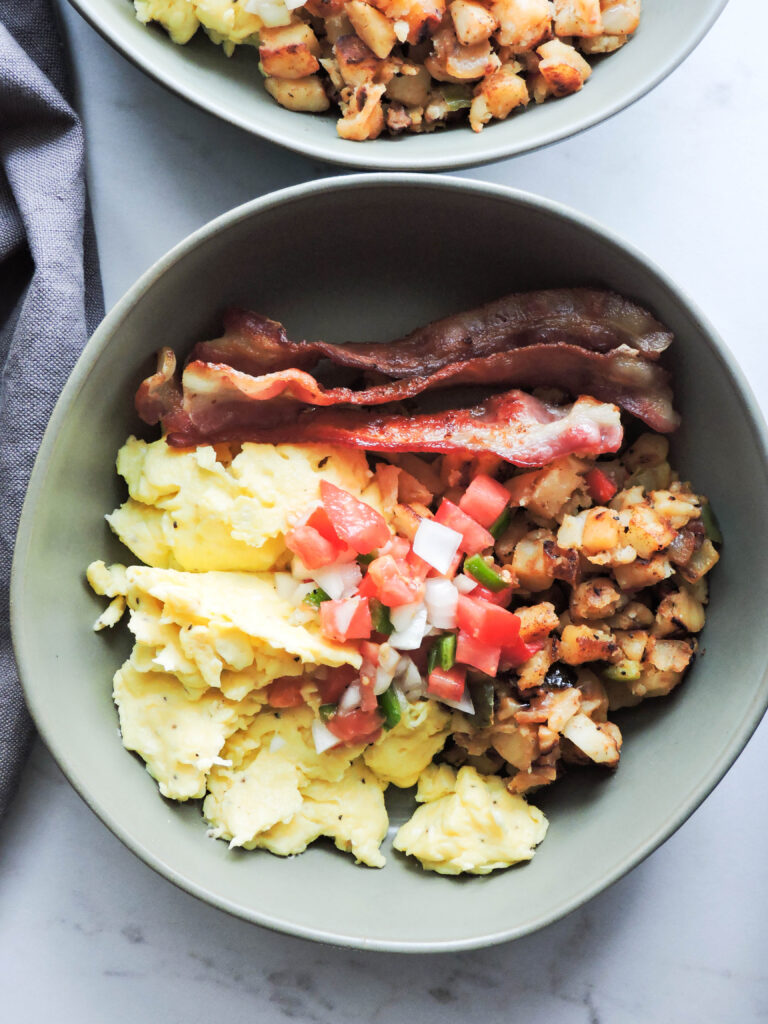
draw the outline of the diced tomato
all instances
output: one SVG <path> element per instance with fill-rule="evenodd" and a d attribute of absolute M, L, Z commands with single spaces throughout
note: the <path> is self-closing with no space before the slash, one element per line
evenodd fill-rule
<path fill-rule="evenodd" d="M 336 533 L 329 519 L 325 509 L 322 505 L 318 505 L 307 519 L 305 523 L 313 528 L 329 541 L 339 547 L 343 546 L 342 542 Z"/>
<path fill-rule="evenodd" d="M 501 655 L 501 647 L 487 644 L 473 638 L 464 632 L 460 630 L 457 640 L 456 658 L 457 662 L 471 666 L 492 677 L 496 676 Z"/>
<path fill-rule="evenodd" d="M 382 515 L 369 505 L 358 500 L 348 492 L 339 488 L 324 479 L 320 486 L 323 506 L 332 527 L 341 540 L 360 554 L 367 554 L 386 543 L 390 536 L 390 531 Z"/>
<path fill-rule="evenodd" d="M 510 500 L 510 492 L 502 485 L 487 474 L 479 473 L 472 481 L 459 502 L 459 508 L 479 523 L 484 527 L 490 527 L 503 512 Z"/>
<path fill-rule="evenodd" d="M 345 665 L 327 669 L 325 678 L 315 680 L 322 704 L 337 704 L 348 685 L 357 679 L 358 673 L 352 666 Z"/>
<path fill-rule="evenodd" d="M 503 661 L 513 668 L 522 665 L 542 649 L 544 645 L 540 640 L 532 643 L 525 643 L 518 637 L 517 642 L 502 649 L 502 655 Z"/>
<path fill-rule="evenodd" d="M 432 570 L 432 566 L 415 553 L 411 547 L 406 556 L 405 561 L 413 576 L 422 580 L 426 579 Z"/>
<path fill-rule="evenodd" d="M 378 709 L 365 711 L 356 709 L 349 711 L 336 713 L 329 718 L 326 724 L 329 730 L 336 736 L 345 743 L 352 744 L 373 742 L 380 735 L 382 723 L 382 717 Z"/>
<path fill-rule="evenodd" d="M 363 658 L 368 661 L 374 666 L 378 665 L 379 660 L 380 648 L 379 644 L 364 640 L 360 645 L 360 652 Z"/>
<path fill-rule="evenodd" d="M 464 693 L 466 678 L 466 669 L 455 667 L 447 671 L 437 667 L 429 674 L 427 687 L 428 693 L 443 699 L 459 701 Z"/>
<path fill-rule="evenodd" d="M 510 647 L 515 644 L 519 635 L 520 618 L 510 611 L 481 598 L 473 596 L 459 595 L 457 609 L 457 621 L 459 628 L 469 634 L 472 638 L 493 646 Z"/>
<path fill-rule="evenodd" d="M 301 688 L 304 682 L 302 676 L 294 677 L 280 677 L 270 684 L 267 691 L 268 704 L 276 708 L 286 708 L 297 707 L 304 703 L 304 699 L 301 693 Z"/>
<path fill-rule="evenodd" d="M 462 535 L 461 551 L 469 555 L 478 553 L 494 544 L 494 538 L 487 530 L 448 499 L 443 498 L 434 520 L 454 530 Z"/>
<path fill-rule="evenodd" d="M 406 538 L 394 534 L 381 549 L 379 555 L 390 555 L 397 560 L 406 560 L 411 550 L 411 544 Z"/>
<path fill-rule="evenodd" d="M 359 685 L 361 694 L 360 709 L 363 711 L 375 711 L 378 707 L 378 701 L 374 689 L 374 679 L 361 676 Z"/>
<path fill-rule="evenodd" d="M 368 598 L 375 597 L 378 592 L 376 583 L 373 577 L 371 577 L 369 573 L 366 573 L 358 587 L 357 592 L 358 595 Z"/>
<path fill-rule="evenodd" d="M 480 598 L 502 607 L 508 606 L 513 593 L 513 588 L 509 587 L 497 592 L 492 591 L 483 586 L 479 585 L 470 593 L 473 598 Z"/>
<path fill-rule="evenodd" d="M 369 579 L 374 586 L 376 595 L 385 606 L 392 608 L 420 601 L 423 597 L 425 588 L 422 580 L 413 576 L 406 563 L 395 559 L 392 555 L 385 555 L 377 558 L 370 564 L 364 581 Z"/>
<path fill-rule="evenodd" d="M 348 599 L 323 601 L 320 607 L 322 632 L 329 638 L 340 642 L 344 642 L 350 639 L 366 639 L 371 635 L 372 625 L 368 598 L 356 596 Z"/>
<path fill-rule="evenodd" d="M 600 469 L 596 467 L 587 473 L 585 478 L 589 492 L 594 502 L 599 505 L 606 505 L 615 495 L 618 489 L 615 483 Z"/>
<path fill-rule="evenodd" d="M 297 555 L 308 569 L 316 569 L 336 561 L 339 550 L 339 546 L 325 538 L 317 529 L 307 524 L 296 527 L 286 535 L 286 545 L 293 553 Z"/>

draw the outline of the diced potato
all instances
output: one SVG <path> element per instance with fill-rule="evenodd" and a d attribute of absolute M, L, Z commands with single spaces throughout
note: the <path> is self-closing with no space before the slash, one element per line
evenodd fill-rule
<path fill-rule="evenodd" d="M 653 612 L 645 605 L 637 601 L 631 601 L 613 615 L 608 621 L 608 625 L 615 630 L 632 630 L 638 628 L 650 627 L 654 620 Z"/>
<path fill-rule="evenodd" d="M 648 497 L 651 506 L 657 514 L 667 521 L 672 528 L 680 529 L 693 520 L 701 517 L 701 506 L 697 499 L 690 500 L 680 495 L 667 490 L 655 490 L 650 493 Z"/>
<path fill-rule="evenodd" d="M 533 515 L 548 519 L 556 517 L 578 489 L 584 486 L 585 463 L 574 456 L 566 456 L 555 460 L 545 468 L 513 477 L 505 486 L 510 492 L 512 505 L 528 508 Z M 485 92 L 485 80 L 481 86 Z"/>
<path fill-rule="evenodd" d="M 621 594 L 613 581 L 607 577 L 596 577 L 584 581 L 576 585 L 571 592 L 570 607 L 571 614 L 574 619 L 602 619 L 613 614 L 618 607 L 621 600 Z"/>
<path fill-rule="evenodd" d="M 671 544 L 675 537 L 675 531 L 652 509 L 646 503 L 635 505 L 631 510 L 628 525 L 623 540 L 634 548 L 639 558 L 648 558 L 657 552 L 665 549 Z"/>
<path fill-rule="evenodd" d="M 551 637 L 545 641 L 543 647 L 517 669 L 519 674 L 517 682 L 518 688 L 522 691 L 541 686 L 549 669 L 559 658 L 559 643 L 555 637 Z"/>
<path fill-rule="evenodd" d="M 643 660 L 648 642 L 649 634 L 646 630 L 616 630 L 613 635 L 617 643 L 621 649 L 625 658 L 632 661 L 639 662 Z"/>
<path fill-rule="evenodd" d="M 676 672 L 672 670 L 662 671 L 650 666 L 644 666 L 640 679 L 627 684 L 632 695 L 640 699 L 666 696 L 683 680 L 684 672 Z"/>
<path fill-rule="evenodd" d="M 641 12 L 641 0 L 600 0 L 603 28 L 603 32 L 609 35 L 632 35 L 637 29 L 639 24 Z"/>
<path fill-rule="evenodd" d="M 702 630 L 705 623 L 705 614 L 703 605 L 693 595 L 689 590 L 683 589 L 676 593 L 668 595 L 660 602 L 656 615 L 653 630 L 656 635 L 663 636 L 682 630 L 689 633 L 696 633 Z"/>
<path fill-rule="evenodd" d="M 398 74 L 387 83 L 387 98 L 403 104 L 406 108 L 427 106 L 431 88 L 431 80 L 428 70 L 422 66 L 415 75 Z M 425 462 L 417 456 L 403 455 L 398 460 L 398 464 L 419 480 L 435 494 L 442 493 L 442 486 L 439 475 Z M 420 468 L 410 462 L 411 459 L 423 465 Z"/>
<path fill-rule="evenodd" d="M 560 642 L 560 655 L 562 660 L 571 665 L 580 665 L 591 661 L 600 660 L 613 662 L 621 659 L 622 653 L 610 632 L 593 628 L 587 625 L 579 625 L 569 624 L 563 630 Z"/>
<path fill-rule="evenodd" d="M 588 555 L 594 555 L 604 551 L 608 551 L 617 546 L 620 536 L 618 515 L 610 509 L 597 507 L 588 511 L 586 516 L 581 545 L 582 550 Z"/>
<path fill-rule="evenodd" d="M 512 562 L 512 570 L 524 589 L 534 592 L 544 590 L 551 586 L 554 579 L 552 571 L 552 562 L 545 552 L 543 541 L 526 537 L 521 540 L 515 547 Z"/>
<path fill-rule="evenodd" d="M 543 76 L 552 92 L 556 96 L 561 97 L 580 90 L 591 74 L 591 67 L 575 49 L 558 39 L 554 39 L 538 47 L 537 51 L 542 58 L 538 72 Z"/>
<path fill-rule="evenodd" d="M 350 0 L 346 5 L 346 13 L 356 33 L 378 58 L 383 59 L 387 57 L 395 45 L 397 40 L 393 26 L 387 17 L 374 7 L 362 0 Z"/>
<path fill-rule="evenodd" d="M 513 47 L 517 51 L 529 50 L 552 36 L 552 13 L 549 0 L 493 0 L 489 8 L 500 25 L 496 38 L 500 45 Z"/>
<path fill-rule="evenodd" d="M 589 758 L 596 763 L 613 766 L 618 763 L 622 740 L 621 733 L 617 726 L 610 722 L 600 723 L 595 723 L 584 714 L 580 713 L 569 720 L 563 730 L 563 735 Z"/>
<path fill-rule="evenodd" d="M 340 137 L 355 141 L 361 141 L 378 137 L 384 127 L 384 115 L 381 100 L 386 88 L 384 84 L 369 84 L 362 85 L 355 89 L 344 111 L 343 117 L 337 122 L 337 131 Z"/>
<path fill-rule="evenodd" d="M 590 55 L 597 55 L 608 54 L 614 52 L 623 46 L 628 40 L 630 36 L 622 35 L 612 35 L 603 34 L 596 36 L 579 39 L 579 47 L 583 53 Z"/>
<path fill-rule="evenodd" d="M 354 31 L 351 22 L 345 13 L 340 13 L 336 15 L 328 18 L 324 22 L 324 26 L 328 43 L 332 45 L 344 36 L 353 35 Z"/>
<path fill-rule="evenodd" d="M 520 638 L 526 643 L 542 642 L 552 631 L 558 627 L 559 621 L 554 605 L 549 602 L 543 602 L 532 606 L 516 608 L 515 613 L 520 619 Z"/>
<path fill-rule="evenodd" d="M 471 104 L 469 118 L 472 129 L 477 132 L 492 118 L 504 119 L 516 108 L 527 105 L 529 98 L 526 83 L 510 64 L 486 76 L 477 88 L 475 96 Z"/>
<path fill-rule="evenodd" d="M 399 42 L 407 41 L 412 44 L 417 44 L 433 35 L 441 24 L 446 10 L 446 0 L 374 0 L 374 4 L 392 23 Z"/>
<path fill-rule="evenodd" d="M 363 41 L 355 35 L 349 35 L 338 38 L 333 47 L 333 53 L 338 65 L 341 76 L 346 84 L 354 89 L 377 80 L 383 64 Z"/>
<path fill-rule="evenodd" d="M 622 461 L 630 474 L 642 469 L 652 468 L 667 461 L 669 453 L 669 442 L 665 436 L 654 433 L 643 433 L 634 443 L 623 456 Z"/>
<path fill-rule="evenodd" d="M 626 565 L 618 565 L 613 568 L 613 573 L 620 587 L 625 590 L 636 590 L 655 585 L 673 574 L 674 569 L 670 562 L 662 554 L 647 560 L 638 560 Z"/>
<path fill-rule="evenodd" d="M 471 45 L 487 39 L 491 36 L 498 26 L 498 22 L 495 16 L 482 4 L 474 0 L 453 0 L 448 9 L 453 22 L 456 35 L 461 45 Z"/>
<path fill-rule="evenodd" d="M 486 40 L 469 46 L 461 46 L 454 31 L 452 22 L 447 22 L 433 38 L 433 54 L 425 60 L 425 64 L 433 78 L 439 81 L 458 82 L 478 80 L 496 70 L 500 65 L 499 59 L 493 51 L 490 42 Z"/>
<path fill-rule="evenodd" d="M 262 29 L 259 38 L 259 56 L 264 73 L 269 78 L 305 78 L 319 69 L 318 55 L 322 52 L 316 37 L 306 22 L 298 22 L 294 25 L 290 25 L 277 29 Z"/>
<path fill-rule="evenodd" d="M 554 0 L 555 24 L 555 34 L 561 37 L 566 36 L 591 37 L 600 35 L 603 31 L 600 0 Z"/>
<path fill-rule="evenodd" d="M 578 669 L 578 688 L 581 695 L 581 701 L 580 710 L 595 722 L 606 722 L 609 705 L 609 701 L 605 686 L 590 669 Z"/>
<path fill-rule="evenodd" d="M 302 79 L 281 79 L 272 77 L 265 79 L 264 85 L 267 91 L 281 106 L 294 111 L 319 112 L 329 109 L 330 102 L 326 94 L 321 81 L 315 74 Z"/>
<path fill-rule="evenodd" d="M 710 571 L 719 560 L 719 554 L 710 540 L 706 538 L 700 547 L 686 564 L 680 567 L 680 574 L 690 583 L 695 583 Z"/>
<path fill-rule="evenodd" d="M 680 673 L 685 671 L 693 656 L 693 643 L 687 641 L 666 639 L 651 636 L 646 647 L 645 662 L 653 668 L 661 672 L 673 672 Z"/>

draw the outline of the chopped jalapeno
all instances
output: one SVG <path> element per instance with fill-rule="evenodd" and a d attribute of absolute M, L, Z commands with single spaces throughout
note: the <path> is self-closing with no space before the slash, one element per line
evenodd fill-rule
<path fill-rule="evenodd" d="M 305 602 L 315 608 L 319 608 L 320 604 L 331 599 L 329 596 L 323 589 L 318 587 L 307 595 L 304 599 Z"/>
<path fill-rule="evenodd" d="M 427 676 L 428 678 L 437 666 L 439 653 L 437 642 L 432 645 L 429 651 L 427 659 Z"/>
<path fill-rule="evenodd" d="M 356 560 L 361 567 L 367 567 L 378 555 L 374 552 L 370 552 L 372 553 L 358 555 Z"/>
<path fill-rule="evenodd" d="M 372 627 L 373 631 L 388 636 L 394 632 L 394 627 L 391 621 L 387 608 L 379 601 L 375 599 L 370 599 L 369 604 Z"/>
<path fill-rule="evenodd" d="M 611 665 L 604 669 L 602 674 L 606 679 L 616 682 L 632 682 L 638 680 L 641 675 L 641 666 L 639 662 L 627 659 L 625 659 L 615 664 Z"/>
<path fill-rule="evenodd" d="M 323 722 L 327 722 L 337 710 L 337 705 L 330 703 L 320 705 L 319 712 L 320 717 Z"/>
<path fill-rule="evenodd" d="M 455 633 L 448 633 L 439 638 L 436 644 L 437 652 L 437 658 L 440 668 L 446 671 L 450 670 L 455 663 L 456 657 L 457 638 Z"/>
<path fill-rule="evenodd" d="M 468 686 L 475 711 L 471 719 L 476 728 L 487 728 L 493 723 L 494 713 L 495 689 L 491 680 L 482 680 L 478 681 L 469 681 Z"/>
<path fill-rule="evenodd" d="M 493 568 L 478 554 L 477 554 L 465 559 L 464 564 L 464 571 L 470 574 L 481 585 L 494 592 L 498 592 L 510 586 L 494 568 Z"/>
<path fill-rule="evenodd" d="M 712 542 L 720 544 L 724 541 L 716 518 L 708 501 L 702 501 L 701 508 L 701 517 L 706 533 L 707 538 Z"/>
<path fill-rule="evenodd" d="M 471 91 L 468 86 L 457 84 L 446 84 L 441 90 L 448 110 L 452 112 L 471 107 L 472 98 Z"/>
<path fill-rule="evenodd" d="M 511 514 L 509 508 L 505 508 L 494 522 L 489 526 L 489 531 L 494 538 L 498 538 L 506 529 L 510 522 L 511 518 Z"/>
<path fill-rule="evenodd" d="M 378 696 L 378 704 L 385 717 L 384 728 L 388 730 L 392 729 L 401 719 L 402 713 L 399 701 L 393 687 L 391 685 L 386 691 Z"/>

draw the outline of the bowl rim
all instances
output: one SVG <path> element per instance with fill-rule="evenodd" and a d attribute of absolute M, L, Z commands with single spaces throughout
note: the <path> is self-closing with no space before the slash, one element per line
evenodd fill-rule
<path fill-rule="evenodd" d="M 68 762 L 66 744 L 59 737 L 55 719 L 49 719 L 45 702 L 39 698 L 27 661 L 21 615 L 26 579 L 24 568 L 31 541 L 34 514 L 54 450 L 54 438 L 88 376 L 128 314 L 164 273 L 209 238 L 267 211 L 307 199 L 317 192 L 389 188 L 422 188 L 469 193 L 537 209 L 619 247 L 648 271 L 685 309 L 743 401 L 752 439 L 760 456 L 764 475 L 768 478 L 768 429 L 748 382 L 727 346 L 701 311 L 653 260 L 601 223 L 557 201 L 507 186 L 447 176 L 380 173 L 367 175 L 345 175 L 292 186 L 249 201 L 213 219 L 192 233 L 154 263 L 109 311 L 84 348 L 54 408 L 35 461 L 20 518 L 11 573 L 11 630 L 17 665 L 27 705 L 46 746 L 80 797 L 126 847 L 175 885 L 199 899 L 237 917 L 286 934 L 345 947 L 401 953 L 437 953 L 476 949 L 522 937 L 559 920 L 614 884 L 670 837 L 704 801 L 742 752 L 768 706 L 768 661 L 750 704 L 746 706 L 724 752 L 697 785 L 681 796 L 676 812 L 661 823 L 643 844 L 624 857 L 602 880 L 578 890 L 552 910 L 515 927 L 496 932 L 442 942 L 368 939 L 304 925 L 237 905 L 189 879 L 134 838 L 113 813 L 89 794 L 88 782 Z"/>
<path fill-rule="evenodd" d="M 433 158 L 425 149 L 423 158 L 400 158 L 394 145 L 389 152 L 371 143 L 366 146 L 350 142 L 349 149 L 338 144 L 344 141 L 332 136 L 329 146 L 300 139 L 290 128 L 291 121 L 286 118 L 286 129 L 277 130 L 258 125 L 228 109 L 201 90 L 194 93 L 187 90 L 142 53 L 141 48 L 111 34 L 100 12 L 100 0 L 69 0 L 70 4 L 98 34 L 132 64 L 156 82 L 183 100 L 236 127 L 265 139 L 283 148 L 326 163 L 362 170 L 403 171 L 441 171 L 465 169 L 495 162 L 547 147 L 571 136 L 575 136 L 611 118 L 653 90 L 688 58 L 721 15 L 729 0 L 716 0 L 713 8 L 681 46 L 643 82 L 627 93 L 608 102 L 602 111 L 576 118 L 561 128 L 543 133 L 540 140 L 519 144 L 483 142 L 483 135 L 474 136 L 466 154 Z"/>

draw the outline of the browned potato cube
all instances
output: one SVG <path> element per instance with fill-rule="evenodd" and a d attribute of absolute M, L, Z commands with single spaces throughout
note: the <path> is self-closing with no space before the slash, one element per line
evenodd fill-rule
<path fill-rule="evenodd" d="M 282 79 L 300 79 L 311 75 L 319 69 L 320 46 L 311 27 L 302 21 L 291 25 L 277 28 L 261 28 L 259 54 L 264 71 L 267 76 Z"/>

